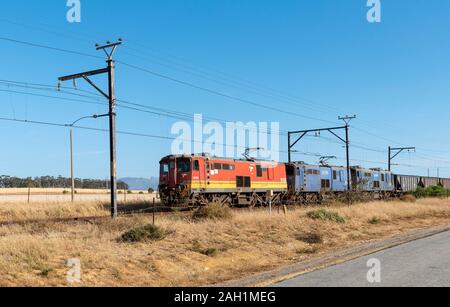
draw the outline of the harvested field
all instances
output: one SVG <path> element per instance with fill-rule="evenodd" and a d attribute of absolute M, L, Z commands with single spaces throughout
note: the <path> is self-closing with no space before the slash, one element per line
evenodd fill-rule
<path fill-rule="evenodd" d="M 51 203 L 56 204 L 70 202 L 71 200 L 71 196 L 70 189 L 42 189 L 34 188 L 30 190 L 30 196 L 28 196 L 28 189 L 0 189 L 0 204 L 11 203 L 27 203 L 29 197 L 31 203 Z M 108 202 L 110 198 L 109 190 L 98 190 L 76 189 L 75 202 L 82 204 L 96 202 Z M 118 196 L 119 200 L 123 202 L 152 201 L 156 196 L 156 194 L 150 194 L 145 191 L 121 191 Z"/>

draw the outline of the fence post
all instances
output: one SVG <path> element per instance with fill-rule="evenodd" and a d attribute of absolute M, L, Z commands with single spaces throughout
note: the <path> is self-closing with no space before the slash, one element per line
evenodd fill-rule
<path fill-rule="evenodd" d="M 273 190 L 268 190 L 267 193 L 267 198 L 269 201 L 269 213 L 271 217 L 272 215 L 272 199 L 274 192 L 273 194 Z"/>
<path fill-rule="evenodd" d="M 155 225 L 155 219 L 156 205 L 155 198 L 153 198 L 153 225 Z"/>

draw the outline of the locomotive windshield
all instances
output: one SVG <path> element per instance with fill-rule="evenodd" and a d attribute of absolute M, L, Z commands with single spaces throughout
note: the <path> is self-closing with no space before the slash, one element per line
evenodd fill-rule
<path fill-rule="evenodd" d="M 161 174 L 165 175 L 168 174 L 169 170 L 169 164 L 167 163 L 162 163 L 161 166 Z"/>
<path fill-rule="evenodd" d="M 190 160 L 186 159 L 178 159 L 177 162 L 177 168 L 179 173 L 186 173 L 190 172 L 190 167 L 191 165 Z"/>

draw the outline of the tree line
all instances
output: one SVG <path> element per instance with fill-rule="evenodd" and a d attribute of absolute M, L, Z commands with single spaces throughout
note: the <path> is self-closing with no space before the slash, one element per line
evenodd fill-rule
<path fill-rule="evenodd" d="M 71 179 L 60 176 L 58 177 L 48 176 L 23 178 L 7 176 L 0 176 L 0 188 L 69 188 L 71 187 Z M 110 189 L 110 180 L 85 179 L 81 179 L 77 178 L 75 181 L 75 189 Z M 124 190 L 128 190 L 129 188 L 127 184 L 121 181 L 117 181 L 118 189 Z"/>

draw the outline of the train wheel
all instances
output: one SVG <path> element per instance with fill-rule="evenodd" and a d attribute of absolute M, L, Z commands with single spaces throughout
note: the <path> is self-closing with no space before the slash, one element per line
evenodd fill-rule
<path fill-rule="evenodd" d="M 213 196 L 211 203 L 216 205 L 223 206 L 230 206 L 231 202 L 231 198 L 227 195 L 222 195 L 220 196 Z"/>

